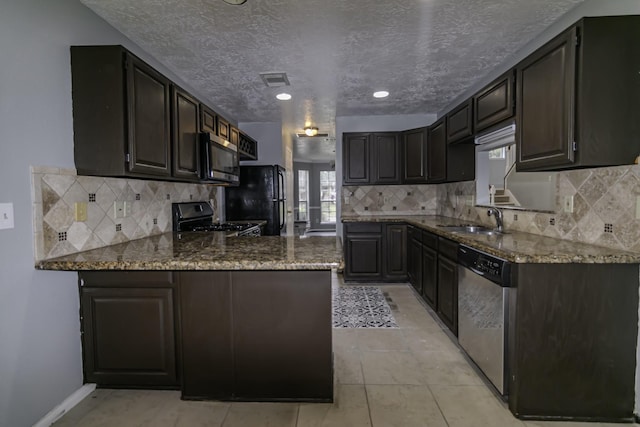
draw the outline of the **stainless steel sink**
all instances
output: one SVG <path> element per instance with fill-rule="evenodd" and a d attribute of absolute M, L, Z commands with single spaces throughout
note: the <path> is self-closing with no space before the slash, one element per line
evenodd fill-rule
<path fill-rule="evenodd" d="M 498 235 L 505 234 L 483 226 L 469 225 L 440 225 L 440 227 L 450 232 L 455 233 L 471 234 L 492 235 Z"/>

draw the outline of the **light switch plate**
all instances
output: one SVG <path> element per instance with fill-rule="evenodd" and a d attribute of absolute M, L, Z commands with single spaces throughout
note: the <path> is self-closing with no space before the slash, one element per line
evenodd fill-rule
<path fill-rule="evenodd" d="M 124 204 L 124 217 L 129 217 L 132 213 L 132 211 L 133 201 L 125 201 Z"/>
<path fill-rule="evenodd" d="M 13 203 L 0 203 L 0 229 L 14 229 L 14 216 Z"/>
<path fill-rule="evenodd" d="M 564 212 L 569 213 L 573 213 L 574 209 L 574 196 L 572 195 L 566 195 L 564 199 Z"/>
<path fill-rule="evenodd" d="M 74 205 L 75 221 L 78 222 L 83 222 L 87 221 L 87 203 L 85 202 L 75 202 Z"/>
<path fill-rule="evenodd" d="M 123 218 L 125 215 L 125 210 L 124 201 L 115 201 L 114 204 L 114 218 Z"/>

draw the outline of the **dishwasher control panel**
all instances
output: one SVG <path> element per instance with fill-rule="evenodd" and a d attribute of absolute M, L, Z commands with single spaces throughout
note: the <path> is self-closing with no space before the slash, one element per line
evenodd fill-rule
<path fill-rule="evenodd" d="M 460 244 L 458 251 L 458 263 L 463 266 L 493 282 L 505 287 L 510 286 L 510 262 L 466 246 Z"/>

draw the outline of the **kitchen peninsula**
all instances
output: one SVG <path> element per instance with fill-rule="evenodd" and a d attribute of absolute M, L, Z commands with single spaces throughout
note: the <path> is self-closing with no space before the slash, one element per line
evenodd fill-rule
<path fill-rule="evenodd" d="M 223 232 L 168 233 L 38 262 L 37 269 L 79 271 L 85 381 L 107 387 L 180 388 L 184 399 L 333 401 L 333 384 L 331 301 L 331 271 L 341 267 L 342 253 L 340 242 L 333 237 L 228 237 Z"/>

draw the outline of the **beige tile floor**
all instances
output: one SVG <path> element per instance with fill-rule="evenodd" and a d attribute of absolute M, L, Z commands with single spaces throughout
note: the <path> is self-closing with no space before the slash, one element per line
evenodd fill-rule
<path fill-rule="evenodd" d="M 95 427 L 120 426 L 198 426 L 247 427 L 270 426 L 327 427 L 331 426 L 348 427 L 371 426 L 377 427 L 446 426 L 511 427 L 585 427 L 620 426 L 620 424 L 584 423 L 523 422 L 513 417 L 503 402 L 492 393 L 432 315 L 416 297 L 409 285 L 380 285 L 397 307 L 394 312 L 399 329 L 334 329 L 334 350 L 336 377 L 336 395 L 334 404 L 192 402 L 180 400 L 179 391 L 97 390 L 57 422 L 56 427 L 79 426 Z M 337 277 L 333 285 L 342 286 Z"/>

